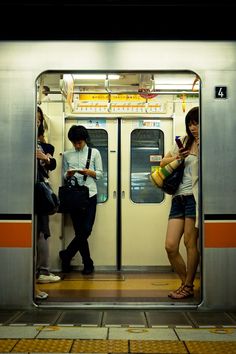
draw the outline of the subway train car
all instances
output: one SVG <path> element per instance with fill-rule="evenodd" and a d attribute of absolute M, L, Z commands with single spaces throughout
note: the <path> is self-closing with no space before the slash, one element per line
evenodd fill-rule
<path fill-rule="evenodd" d="M 0 228 L 0 308 L 68 307 L 75 308 L 163 308 L 211 310 L 236 308 L 235 266 L 236 262 L 236 191 L 234 175 L 236 116 L 236 43 L 232 41 L 153 41 L 4 41 L 0 43 L 0 145 L 1 149 Z M 103 177 L 98 183 L 98 202 L 96 219 L 89 242 L 95 265 L 95 273 L 88 276 L 81 275 L 81 260 L 78 254 L 72 260 L 73 272 L 63 275 L 58 252 L 67 246 L 73 236 L 71 221 L 67 214 L 57 213 L 50 216 L 50 268 L 52 273 L 61 275 L 61 282 L 36 284 L 36 235 L 37 217 L 34 206 L 34 188 L 37 176 L 36 167 L 37 128 L 36 123 L 37 106 L 42 109 L 47 126 L 44 138 L 55 147 L 56 169 L 50 173 L 50 182 L 56 194 L 63 182 L 62 169 L 62 153 L 72 147 L 67 135 L 69 128 L 75 124 L 83 125 L 88 129 L 92 145 L 100 151 L 103 164 Z M 159 165 L 162 158 L 170 149 L 176 137 L 185 134 L 185 116 L 190 109 L 197 106 L 200 112 L 199 215 L 199 248 L 201 256 L 195 282 L 195 293 L 193 298 L 178 301 L 168 298 L 168 292 L 178 286 L 178 280 L 169 263 L 165 249 L 165 236 L 171 200 L 171 196 L 164 193 L 150 182 L 149 176 Z M 45 300 L 36 300 L 34 291 L 38 286 L 50 296 Z M 185 249 L 181 243 L 181 251 L 186 258 Z"/>

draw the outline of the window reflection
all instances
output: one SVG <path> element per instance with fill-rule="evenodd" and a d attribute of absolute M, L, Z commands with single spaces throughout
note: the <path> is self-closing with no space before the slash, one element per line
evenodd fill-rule
<path fill-rule="evenodd" d="M 160 203 L 164 198 L 164 193 L 150 182 L 149 175 L 156 166 L 159 166 L 161 158 L 163 157 L 164 151 L 164 136 L 163 132 L 159 129 L 134 129 L 131 134 L 131 189 L 130 193 L 132 201 L 136 203 Z"/>
<path fill-rule="evenodd" d="M 108 197 L 108 136 L 107 132 L 103 129 L 88 129 L 88 130 L 90 137 L 91 147 L 97 148 L 100 152 L 102 160 L 103 166 L 103 178 L 97 181 L 97 186 L 98 190 L 97 199 L 98 203 L 102 203 L 106 201 L 107 201 Z"/>

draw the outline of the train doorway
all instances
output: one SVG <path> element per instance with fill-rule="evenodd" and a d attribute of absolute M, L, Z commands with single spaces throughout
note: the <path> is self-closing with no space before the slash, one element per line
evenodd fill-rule
<path fill-rule="evenodd" d="M 199 99 L 195 92 L 191 95 L 180 94 L 176 91 L 167 91 L 155 96 L 152 102 L 148 93 L 141 96 L 135 93 L 130 94 L 118 93 L 102 94 L 92 93 L 90 88 L 89 94 L 79 94 L 81 102 L 72 101 L 66 102 L 60 99 L 53 99 L 53 95 L 39 103 L 48 121 L 48 140 L 56 147 L 57 171 L 49 175 L 55 190 L 64 182 L 61 173 L 63 151 L 73 148 L 67 137 L 71 125 L 84 125 L 89 131 L 92 146 L 99 150 L 102 157 L 104 174 L 103 179 L 98 182 L 98 202 L 96 218 L 92 233 L 89 238 L 90 249 L 95 266 L 95 273 L 85 277 L 81 275 L 82 263 L 79 253 L 72 260 L 73 271 L 68 274 L 61 274 L 59 251 L 67 247 L 74 235 L 70 216 L 66 214 L 57 214 L 50 217 L 52 236 L 50 242 L 51 271 L 61 276 L 62 282 L 43 284 L 42 290 L 49 294 L 48 300 L 40 304 L 69 304 L 81 306 L 103 306 L 111 306 L 115 304 L 146 304 L 155 306 L 159 303 L 168 305 L 180 303 L 168 298 L 168 293 L 179 286 L 178 276 L 172 271 L 165 249 L 165 238 L 171 201 L 171 196 L 165 194 L 150 182 L 149 175 L 160 163 L 161 159 L 172 146 L 175 136 L 185 134 L 184 118 L 188 110 L 199 105 Z M 195 306 L 200 303 L 200 268 L 196 283 L 196 296 L 183 302 Z M 50 84 L 50 74 L 46 74 L 42 83 Z M 186 260 L 185 248 L 181 242 L 181 252 Z M 67 87 L 67 98 L 71 99 L 71 93 Z M 61 80 L 62 74 L 57 76 L 63 91 Z M 195 75 L 189 74 L 192 80 L 196 79 Z M 93 101 L 94 97 L 102 102 Z"/>

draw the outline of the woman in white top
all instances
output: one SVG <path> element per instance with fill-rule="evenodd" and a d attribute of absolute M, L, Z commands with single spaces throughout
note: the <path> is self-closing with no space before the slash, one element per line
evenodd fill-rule
<path fill-rule="evenodd" d="M 167 230 L 165 246 L 169 260 L 173 268 L 178 275 L 181 281 L 181 286 L 176 290 L 171 292 L 168 296 L 174 299 L 182 299 L 194 296 L 194 281 L 199 259 L 199 253 L 197 244 L 198 236 L 198 224 L 197 220 L 198 216 L 197 212 L 198 206 L 198 177 L 197 173 L 198 169 L 198 152 L 199 136 L 198 132 L 199 112 L 199 107 L 194 107 L 186 114 L 185 122 L 187 135 L 181 138 L 184 148 L 178 148 L 177 144 L 165 155 L 160 164 L 163 167 L 176 159 L 184 159 L 185 166 L 183 179 L 176 193 L 173 195 Z M 184 244 L 186 248 L 187 256 L 187 263 L 186 265 L 179 251 L 180 240 L 184 234 Z"/>

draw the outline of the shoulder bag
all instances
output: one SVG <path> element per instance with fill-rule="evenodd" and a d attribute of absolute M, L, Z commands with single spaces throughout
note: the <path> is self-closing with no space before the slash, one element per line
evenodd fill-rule
<path fill-rule="evenodd" d="M 163 180 L 163 185 L 161 188 L 164 192 L 171 195 L 175 194 L 175 193 L 179 187 L 180 183 L 182 182 L 184 171 L 185 166 L 183 160 L 180 165 L 167 177 Z"/>
<path fill-rule="evenodd" d="M 58 192 L 60 203 L 59 212 L 64 213 L 70 213 L 74 211 L 79 211 L 87 209 L 89 204 L 89 191 L 88 187 L 84 185 L 80 186 L 75 176 L 72 176 L 65 181 L 65 185 L 59 187 L 59 194 Z M 87 160 L 86 165 L 86 169 L 89 168 L 92 149 L 89 147 Z M 85 183 L 87 175 L 82 177 Z"/>
<path fill-rule="evenodd" d="M 175 194 L 175 193 L 179 187 L 180 183 L 182 182 L 184 171 L 184 160 L 182 161 L 175 160 L 163 167 L 158 167 L 155 171 L 150 174 L 150 179 L 153 184 L 164 192 L 171 195 Z"/>
<path fill-rule="evenodd" d="M 160 167 L 150 174 L 150 179 L 154 184 L 156 186 L 162 190 L 166 193 L 172 195 L 176 192 L 179 186 L 182 181 L 185 167 L 184 160 L 175 160 L 160 169 Z"/>
<path fill-rule="evenodd" d="M 155 171 L 150 174 L 150 179 L 154 184 L 156 186 L 162 190 L 166 193 L 171 195 L 175 194 L 178 189 L 181 182 L 182 182 L 185 166 L 184 160 L 180 160 L 176 159 L 162 168 L 158 167 Z M 186 144 L 186 136 L 183 140 L 183 144 L 185 142 Z"/>
<path fill-rule="evenodd" d="M 51 215 L 55 214 L 58 210 L 59 205 L 59 201 L 57 196 L 53 191 L 49 183 L 45 181 L 37 181 L 35 185 L 35 210 L 36 214 Z"/>

